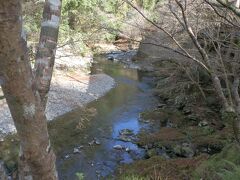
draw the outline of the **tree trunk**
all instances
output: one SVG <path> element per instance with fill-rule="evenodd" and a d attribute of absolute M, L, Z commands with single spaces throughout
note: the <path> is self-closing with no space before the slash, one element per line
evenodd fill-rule
<path fill-rule="evenodd" d="M 37 51 L 36 58 L 35 68 L 36 70 L 36 81 L 37 89 L 40 95 L 44 109 L 45 109 L 47 102 L 48 97 L 47 96 L 50 88 L 50 84 L 51 82 L 54 63 L 57 44 L 60 21 L 61 11 L 61 0 L 46 0 L 45 2 L 43 14 L 43 18 L 41 26 L 41 30 L 40 39 Z"/>
<path fill-rule="evenodd" d="M 55 156 L 51 148 L 47 127 L 46 119 L 38 91 L 34 83 L 30 64 L 29 62 L 25 36 L 22 30 L 21 1 L 19 0 L 1 0 L 0 3 L 1 14 L 0 19 L 0 75 L 2 80 L 1 85 L 14 121 L 20 140 L 21 150 L 32 172 L 33 179 L 49 180 L 53 180 L 57 179 L 57 175 L 55 165 Z"/>
<path fill-rule="evenodd" d="M 4 168 L 4 164 L 1 160 L 0 163 L 0 179 L 3 180 L 7 180 L 8 178 L 8 177 L 6 173 L 5 166 Z"/>

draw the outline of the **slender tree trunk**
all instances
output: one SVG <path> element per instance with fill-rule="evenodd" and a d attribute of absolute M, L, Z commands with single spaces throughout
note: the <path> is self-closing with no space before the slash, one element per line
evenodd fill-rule
<path fill-rule="evenodd" d="M 41 30 L 40 39 L 37 51 L 36 58 L 35 68 L 36 70 L 36 81 L 37 89 L 40 95 L 44 109 L 46 108 L 47 101 L 48 97 L 47 96 L 50 88 L 50 84 L 51 82 L 54 63 L 58 37 L 59 31 L 60 20 L 61 12 L 61 0 L 46 0 L 45 2 L 43 14 L 43 18 L 41 26 Z"/>
<path fill-rule="evenodd" d="M 1 12 L 0 17 L 0 67 L 1 85 L 14 121 L 20 140 L 21 148 L 21 152 L 29 165 L 31 170 L 33 179 L 40 180 L 53 180 L 57 179 L 57 175 L 55 165 L 55 156 L 51 148 L 48 134 L 46 118 L 42 106 L 39 94 L 34 83 L 30 64 L 29 62 L 25 36 L 22 30 L 21 1 L 19 0 L 0 0 L 0 7 Z"/>

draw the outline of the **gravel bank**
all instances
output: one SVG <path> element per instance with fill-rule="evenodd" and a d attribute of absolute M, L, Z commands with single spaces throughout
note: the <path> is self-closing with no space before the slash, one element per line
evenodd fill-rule
<path fill-rule="evenodd" d="M 57 117 L 71 111 L 76 108 L 81 107 L 90 102 L 97 99 L 102 96 L 116 85 L 114 79 L 109 76 L 104 74 L 90 75 L 74 73 L 68 74 L 60 71 L 56 72 L 52 81 L 51 88 L 49 94 L 49 98 L 46 111 L 46 115 L 48 120 L 52 120 Z M 16 131 L 15 127 L 12 120 L 8 106 L 4 99 L 0 101 L 0 137 L 11 133 L 15 133 Z"/>
<path fill-rule="evenodd" d="M 76 56 L 72 56 L 67 58 L 57 58 L 56 61 L 55 68 L 51 85 L 47 107 L 46 111 L 46 115 L 48 120 L 52 120 L 57 117 L 71 111 L 76 108 L 81 107 L 92 101 L 97 99 L 102 96 L 115 86 L 115 82 L 114 79 L 107 75 L 103 74 L 90 75 L 86 73 L 88 68 L 89 68 L 92 60 L 91 58 L 85 59 L 83 60 Z M 16 133 L 16 131 L 9 109 L 5 99 L 1 99 L 0 102 L 0 138 L 8 134 L 12 133 Z M 0 96 L 3 95 L 0 87 Z M 72 61 L 74 58 L 74 64 Z M 69 62 L 70 66 L 67 66 Z"/>

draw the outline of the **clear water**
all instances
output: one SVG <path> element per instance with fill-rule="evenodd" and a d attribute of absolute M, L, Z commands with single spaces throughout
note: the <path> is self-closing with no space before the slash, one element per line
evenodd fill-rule
<path fill-rule="evenodd" d="M 55 121 L 56 126 L 50 127 L 60 134 L 57 141 L 60 145 L 60 149 L 57 154 L 57 166 L 59 174 L 59 179 L 70 180 L 78 179 L 75 173 L 83 173 L 86 180 L 104 179 L 113 173 L 117 166 L 122 163 L 130 163 L 136 159 L 142 158 L 144 150 L 140 148 L 132 142 L 125 142 L 118 139 L 119 135 L 119 131 L 126 128 L 132 130 L 135 134 L 146 125 L 139 122 L 139 113 L 155 106 L 157 102 L 152 93 L 150 84 L 153 80 L 150 78 L 146 78 L 143 74 L 136 70 L 130 69 L 126 69 L 123 65 L 114 63 L 107 60 L 103 57 L 96 58 L 92 68 L 92 74 L 101 73 L 105 73 L 114 78 L 117 83 L 117 86 L 104 96 L 98 100 L 91 103 L 86 107 L 91 108 L 96 108 L 97 114 L 84 130 L 80 133 L 74 133 L 74 121 L 78 121 L 81 116 L 81 111 L 75 111 L 67 114 L 59 120 Z M 128 152 L 124 150 L 117 150 L 112 147 L 116 145 L 120 145 L 128 148 L 132 151 Z M 88 143 L 94 139 L 95 137 L 100 141 L 100 145 L 89 146 Z M 80 153 L 73 153 L 73 147 L 83 145 L 84 147 Z M 65 122 L 67 124 L 59 128 L 58 124 Z"/>

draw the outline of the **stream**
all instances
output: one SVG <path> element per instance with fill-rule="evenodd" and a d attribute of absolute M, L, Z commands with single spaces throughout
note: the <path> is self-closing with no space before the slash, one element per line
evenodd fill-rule
<path fill-rule="evenodd" d="M 92 74 L 103 73 L 107 74 L 114 78 L 117 83 L 116 87 L 109 92 L 103 97 L 95 101 L 88 104 L 86 108 L 95 110 L 96 113 L 81 132 L 75 132 L 76 123 L 82 118 L 84 118 L 80 110 L 76 110 L 57 119 L 51 127 L 54 130 L 59 134 L 56 138 L 55 144 L 58 143 L 57 158 L 57 167 L 59 174 L 59 179 L 64 180 L 76 180 L 83 176 L 86 180 L 105 179 L 106 177 L 115 179 L 112 175 L 116 168 L 119 164 L 130 163 L 135 160 L 143 158 L 145 150 L 138 147 L 134 142 L 135 134 L 139 132 L 143 128 L 147 128 L 148 124 L 139 121 L 139 113 L 145 110 L 150 109 L 156 106 L 157 102 L 151 90 L 151 84 L 153 83 L 153 79 L 146 76 L 141 72 L 135 69 L 128 69 L 122 64 L 113 62 L 102 56 L 103 57 L 96 57 L 91 70 Z M 121 138 L 121 133 L 126 139 Z M 128 134 L 124 136 L 124 132 Z"/>

